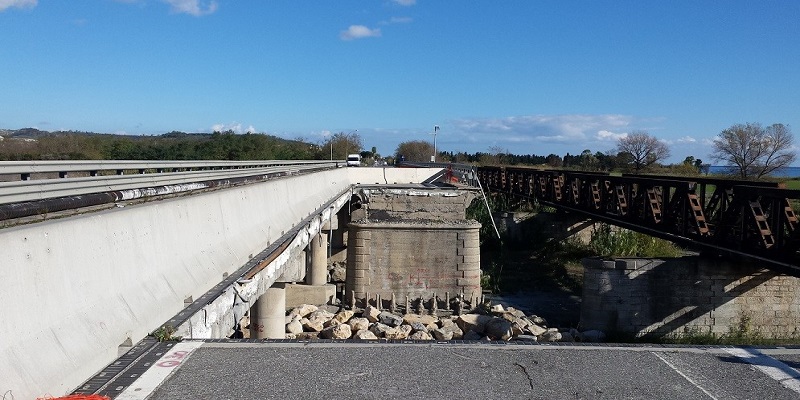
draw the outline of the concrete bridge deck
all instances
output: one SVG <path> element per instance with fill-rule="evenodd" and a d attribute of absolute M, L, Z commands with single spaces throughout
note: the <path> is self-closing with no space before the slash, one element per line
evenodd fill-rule
<path fill-rule="evenodd" d="M 3 286 L 0 296 L 2 323 L 0 327 L 0 391 L 20 399 L 68 393 L 133 345 L 174 316 L 292 230 L 299 232 L 294 243 L 300 252 L 337 210 L 324 207 L 333 200 L 340 207 L 349 200 L 351 187 L 356 184 L 423 182 L 440 169 L 434 169 L 334 168 L 316 172 L 155 201 L 133 202 L 123 201 L 109 209 L 0 229 L 0 280 Z M 194 337 L 224 337 L 225 332 L 212 332 L 217 315 L 205 314 L 202 326 L 194 325 Z M 267 287 L 285 272 L 285 259 L 266 270 L 260 284 Z"/>

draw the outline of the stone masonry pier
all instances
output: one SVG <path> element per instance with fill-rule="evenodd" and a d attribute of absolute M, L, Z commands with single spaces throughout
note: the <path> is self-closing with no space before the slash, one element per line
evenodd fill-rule
<path fill-rule="evenodd" d="M 798 336 L 800 324 L 800 279 L 764 269 L 755 264 L 726 262 L 718 259 L 699 257 L 683 257 L 672 259 L 620 259 L 614 260 L 584 259 L 584 283 L 580 327 L 645 337 L 678 336 L 688 334 L 756 334 L 766 338 L 790 338 Z"/>

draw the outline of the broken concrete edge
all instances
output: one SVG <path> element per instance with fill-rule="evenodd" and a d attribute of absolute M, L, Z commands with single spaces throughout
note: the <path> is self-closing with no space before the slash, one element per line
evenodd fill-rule
<path fill-rule="evenodd" d="M 330 220 L 350 199 L 352 188 L 348 188 L 334 200 L 316 210 L 313 214 L 295 229 L 297 234 L 287 248 L 276 258 L 250 279 L 245 281 L 240 280 L 223 289 L 221 293 L 199 310 L 187 318 L 183 323 L 176 327 L 175 335 L 188 339 L 216 339 L 230 336 L 238 322 L 256 299 L 265 293 L 268 288 L 278 281 L 286 266 L 294 256 L 303 251 L 309 244 L 314 235 L 318 234 L 325 222 Z"/>

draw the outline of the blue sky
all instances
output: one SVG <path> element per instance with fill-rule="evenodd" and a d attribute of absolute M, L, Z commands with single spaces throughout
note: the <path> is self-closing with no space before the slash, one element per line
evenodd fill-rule
<path fill-rule="evenodd" d="M 391 154 L 401 141 L 432 140 L 433 125 L 438 125 L 437 146 L 440 150 L 473 152 L 501 148 L 517 154 L 557 154 L 612 150 L 618 137 L 634 130 L 645 130 L 671 145 L 673 163 L 689 155 L 706 159 L 714 136 L 736 122 L 783 123 L 800 130 L 800 1 L 551 1 L 339 0 L 333 1 L 145 0 L 0 0 L 0 128 L 16 129 L 25 127 L 135 134 L 161 134 L 169 131 L 210 132 L 216 129 L 249 130 L 317 142 L 333 132 L 358 130 L 367 149 L 375 145 L 381 154 Z"/>

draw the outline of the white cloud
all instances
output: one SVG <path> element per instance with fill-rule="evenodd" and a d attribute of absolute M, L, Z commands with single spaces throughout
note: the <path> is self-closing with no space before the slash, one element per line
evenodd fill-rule
<path fill-rule="evenodd" d="M 172 12 L 177 13 L 184 13 L 195 16 L 207 15 L 215 12 L 218 7 L 216 0 L 205 1 L 203 0 L 162 0 L 171 5 Z"/>
<path fill-rule="evenodd" d="M 628 133 L 616 133 L 606 130 L 601 130 L 596 133 L 595 138 L 600 141 L 616 141 L 620 139 L 628 136 Z"/>
<path fill-rule="evenodd" d="M 392 0 L 394 3 L 403 6 L 411 6 L 416 4 L 416 0 Z"/>
<path fill-rule="evenodd" d="M 632 121 L 632 117 L 623 115 L 542 115 L 518 116 L 490 119 L 465 119 L 453 121 L 454 126 L 472 137 L 479 136 L 483 138 L 496 138 L 503 141 L 522 142 L 545 142 L 568 143 L 585 142 L 589 139 L 607 141 L 615 136 L 624 135 L 614 133 L 614 130 L 627 127 Z"/>
<path fill-rule="evenodd" d="M 680 138 L 679 138 L 675 141 L 678 143 L 694 143 L 698 141 L 694 138 L 690 136 L 685 136 Z"/>
<path fill-rule="evenodd" d="M 237 134 L 248 133 L 248 132 L 253 133 L 257 132 L 253 125 L 249 125 L 245 130 L 241 123 L 235 122 L 230 123 L 232 124 L 214 124 L 211 129 L 213 133 L 213 131 L 222 132 L 230 130 Z"/>
<path fill-rule="evenodd" d="M 0 0 L 0 11 L 2 11 L 12 7 L 19 8 L 32 8 L 36 6 L 39 0 Z"/>
<path fill-rule="evenodd" d="M 351 40 L 370 37 L 380 37 L 381 33 L 380 29 L 371 29 L 365 26 L 361 25 L 351 25 L 347 30 L 340 32 L 340 38 L 343 40 Z"/>

